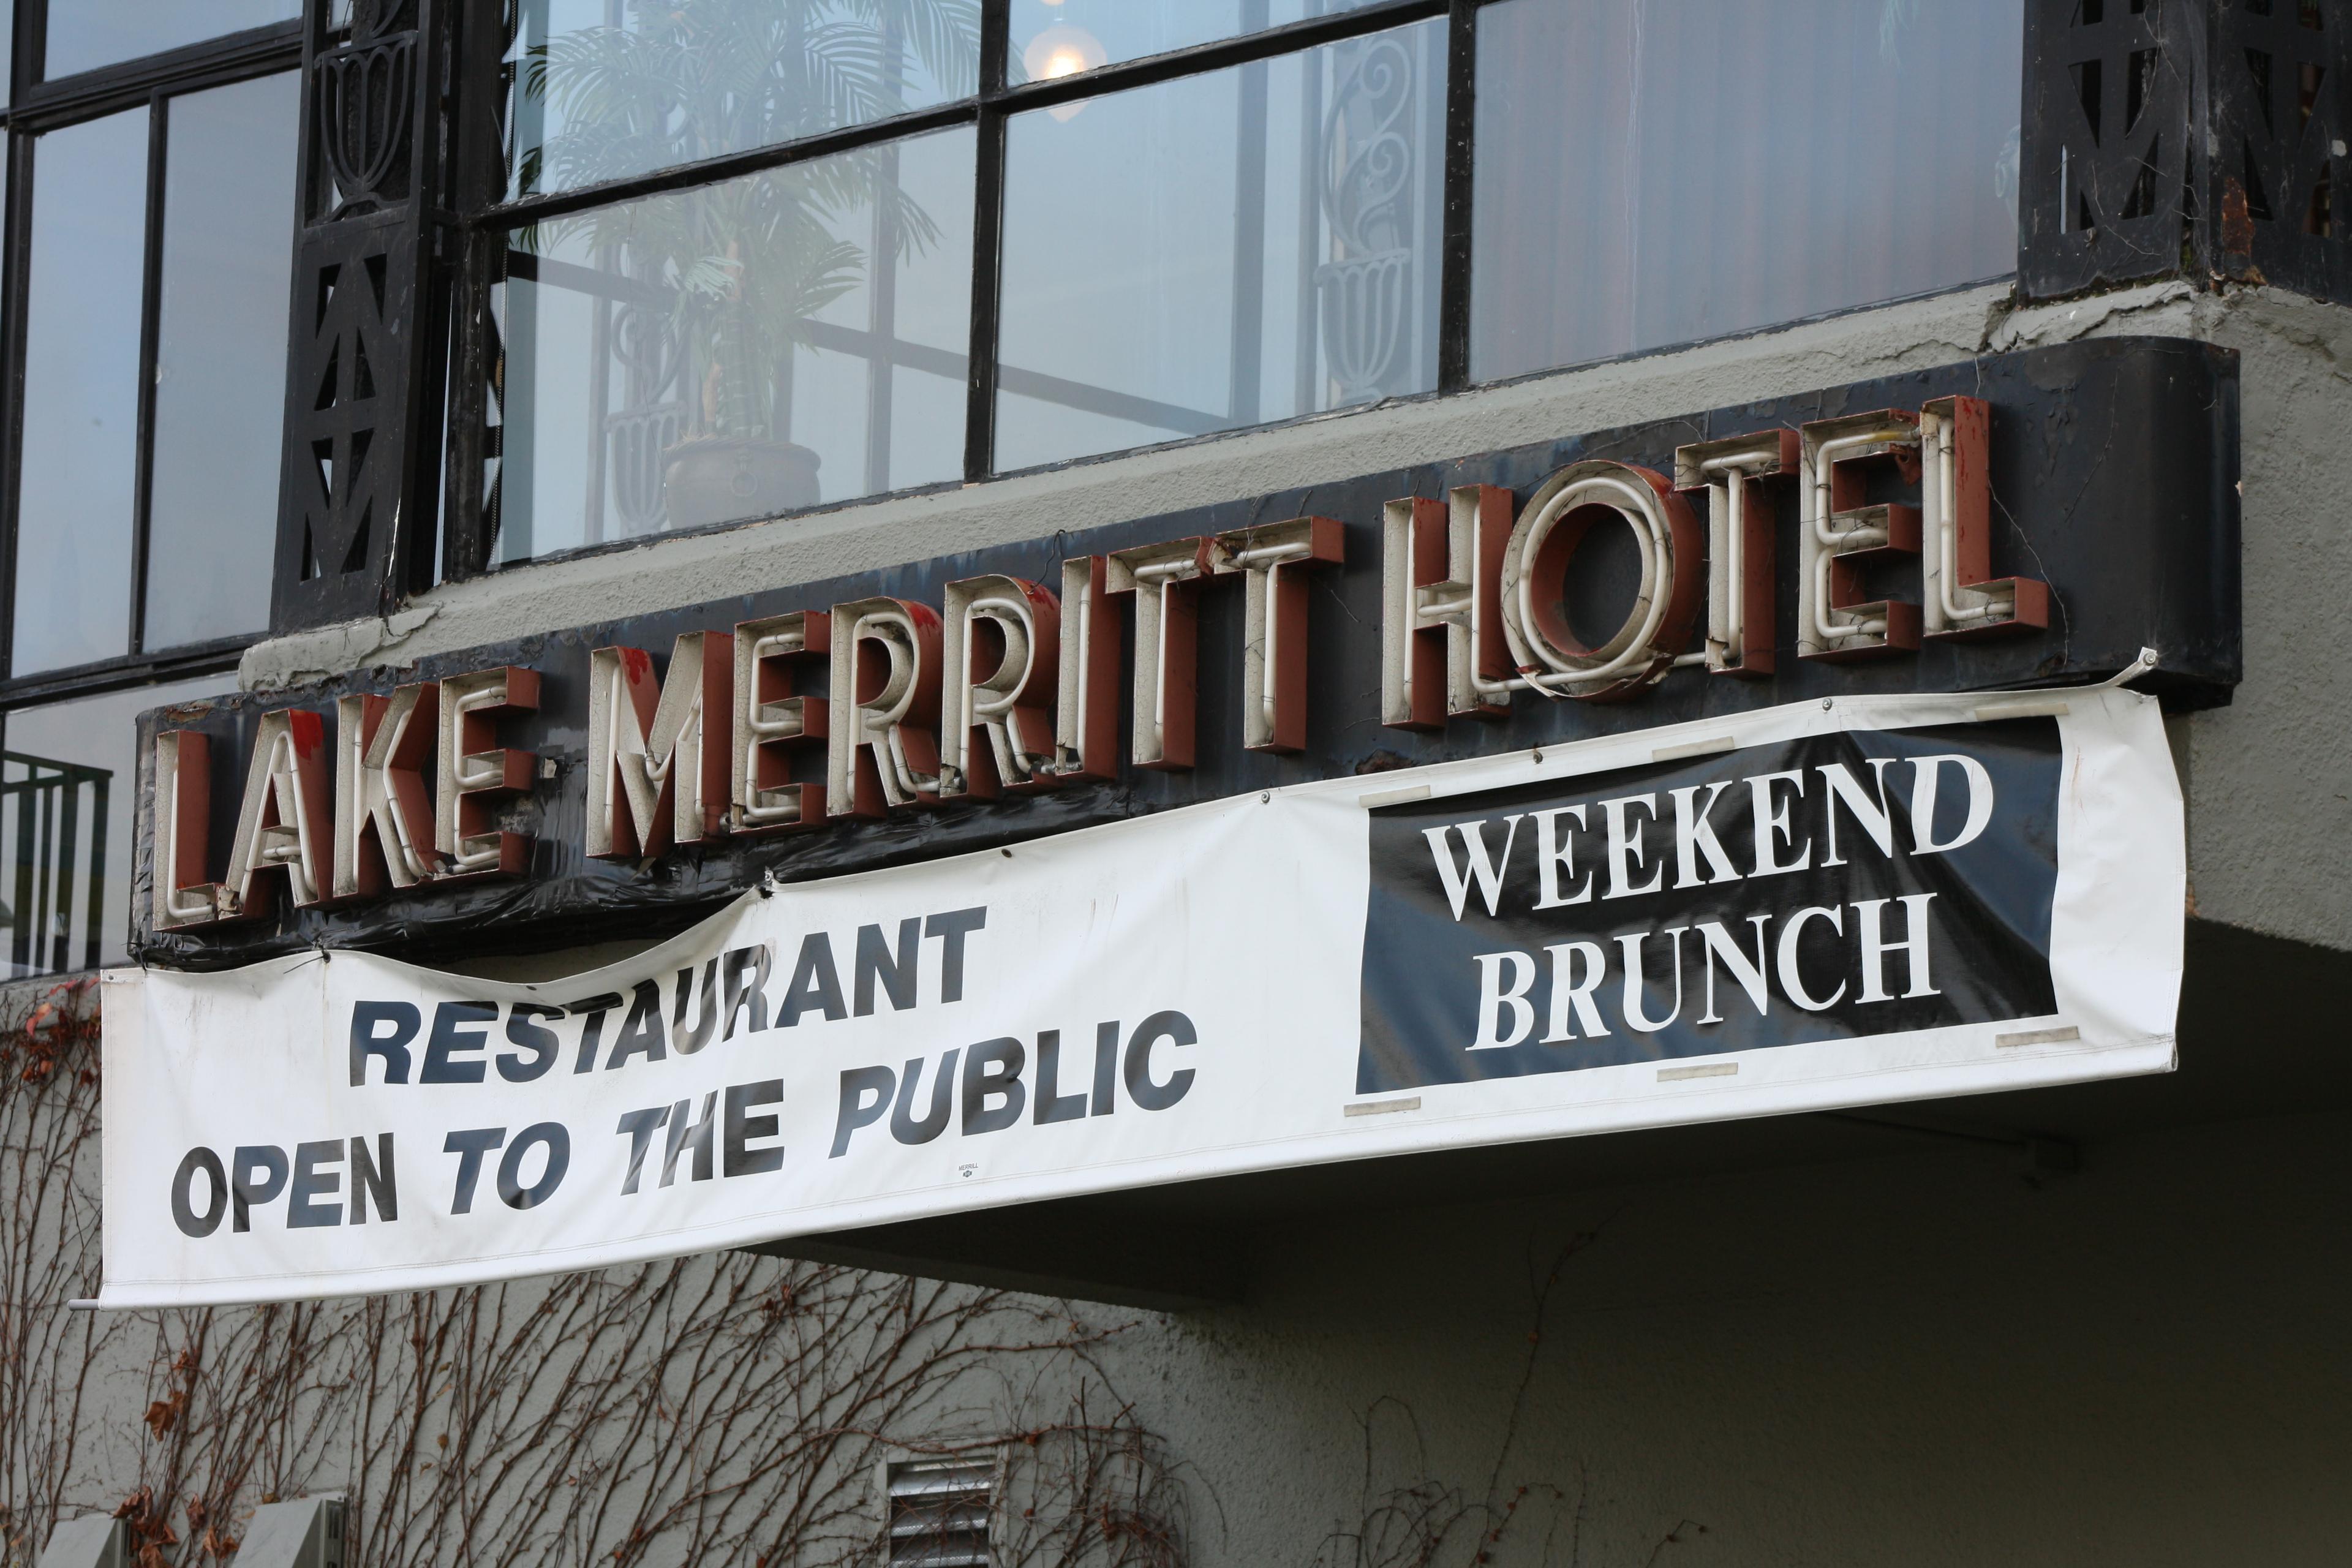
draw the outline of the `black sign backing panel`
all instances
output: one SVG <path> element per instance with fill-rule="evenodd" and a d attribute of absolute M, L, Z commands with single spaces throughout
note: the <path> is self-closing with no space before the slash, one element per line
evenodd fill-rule
<path fill-rule="evenodd" d="M 1384 807 L 1372 812 L 1358 1092 L 1373 1093 L 2051 1015 L 2055 1005 L 2049 962 L 2062 752 L 2054 718 L 1887 731 L 1843 731 L 1506 789 Z"/>
<path fill-rule="evenodd" d="M 787 882 L 995 847 L 1205 800 L 1326 778 L 1494 754 L 1827 697 L 2069 684 L 2115 675 L 2148 645 L 2163 655 L 2150 687 L 2188 706 L 2224 702 L 2240 675 L 2235 355 L 2202 343 L 2164 339 L 2106 339 L 2053 346 L 1383 472 L 819 582 L 751 585 L 739 596 L 343 675 L 299 690 L 249 694 L 142 718 L 139 775 L 148 777 L 158 729 L 192 728 L 213 735 L 213 858 L 225 860 L 258 714 L 291 705 L 331 712 L 334 697 L 512 663 L 541 672 L 541 710 L 499 722 L 500 742 L 536 753 L 543 772 L 500 821 L 535 840 L 525 877 L 420 889 L 340 909 L 279 910 L 267 920 L 189 931 L 152 931 L 152 824 L 142 809 L 132 911 L 132 947 L 150 963 L 214 969 L 311 946 L 377 948 L 421 962 L 662 934 L 683 928 L 769 873 Z M 726 630 L 742 620 L 887 594 L 939 605 L 946 583 L 995 572 L 1058 585 L 1061 559 L 1304 516 L 1323 515 L 1344 523 L 1346 563 L 1308 573 L 1307 743 L 1296 755 L 1245 751 L 1242 740 L 1243 588 L 1234 578 L 1206 584 L 1200 596 L 1197 760 L 1189 772 L 1126 771 L 1118 779 L 773 836 L 718 838 L 651 863 L 593 861 L 584 855 L 589 654 L 599 646 L 640 647 L 664 665 L 679 633 Z M 2050 630 L 1990 640 L 1931 643 L 1916 653 L 1853 664 L 1796 657 L 1797 484 L 1771 489 L 1779 552 L 1776 674 L 1748 681 L 1685 668 L 1628 703 L 1595 704 L 1521 694 L 1501 721 L 1456 720 L 1436 732 L 1393 730 L 1381 723 L 1382 505 L 1391 500 L 1486 483 L 1526 496 L 1565 463 L 1607 457 L 1670 471 L 1676 446 L 1960 394 L 1991 404 L 1992 574 L 2043 579 L 2054 599 Z M 1874 570 L 1871 591 L 1917 597 L 1916 563 Z"/>

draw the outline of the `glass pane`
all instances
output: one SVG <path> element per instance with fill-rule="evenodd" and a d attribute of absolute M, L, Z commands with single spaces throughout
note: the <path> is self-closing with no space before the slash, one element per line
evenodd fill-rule
<path fill-rule="evenodd" d="M 1008 126 L 997 467 L 1012 468 L 1307 414 L 1434 387 L 1445 46 L 1443 22 L 1436 21 L 1013 118 Z"/>
<path fill-rule="evenodd" d="M 285 73 L 174 99 L 169 107 L 163 250 L 144 645 L 163 648 L 267 627 L 285 391 L 299 92 L 299 75 Z"/>
<path fill-rule="evenodd" d="M 523 0 L 513 45 L 511 194 L 564 190 L 791 140 L 970 96 L 976 90 L 980 0 Z"/>
<path fill-rule="evenodd" d="M 300 0 L 49 0 L 44 79 L 54 80 L 72 74 L 263 26 L 294 20 L 300 16 Z"/>
<path fill-rule="evenodd" d="M 121 655 L 127 651 L 149 113 L 142 108 L 48 133 L 36 142 L 13 670 L 19 675 Z"/>
<path fill-rule="evenodd" d="M 1479 12 L 1472 372 L 1487 380 L 1720 335 L 2006 274 L 2013 271 L 2022 40 L 2021 0 L 1952 5 L 1880 0 L 1775 0 L 1769 5 L 1703 0 L 1504 0 Z"/>
<path fill-rule="evenodd" d="M 753 518 L 961 476 L 976 134 L 960 129 L 603 208 L 511 234 L 499 322 L 505 340 L 498 560 L 509 561 L 648 532 Z"/>
<path fill-rule="evenodd" d="M 13 977 L 122 962 L 131 921 L 136 716 L 146 710 L 235 690 L 235 676 L 224 674 L 166 687 L 149 687 L 11 712 L 5 717 L 5 764 L 0 764 L 0 927 L 5 927 L 6 973 Z"/>
<path fill-rule="evenodd" d="M 1013 0 L 1008 79 L 1016 84 L 1072 75 L 1086 69 L 1385 3 L 1381 0 Z"/>

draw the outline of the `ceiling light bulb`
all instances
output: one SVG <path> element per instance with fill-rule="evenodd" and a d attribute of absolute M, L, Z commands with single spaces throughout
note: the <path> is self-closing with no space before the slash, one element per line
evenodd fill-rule
<path fill-rule="evenodd" d="M 1034 35 L 1023 52 L 1023 62 L 1032 82 L 1057 79 L 1102 67 L 1107 61 L 1107 53 L 1098 40 L 1086 30 L 1067 25 L 1057 25 Z"/>

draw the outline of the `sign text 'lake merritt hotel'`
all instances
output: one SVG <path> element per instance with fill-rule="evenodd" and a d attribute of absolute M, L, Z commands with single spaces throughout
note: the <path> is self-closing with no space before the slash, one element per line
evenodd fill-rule
<path fill-rule="evenodd" d="M 1057 584 L 996 574 L 949 582 L 941 605 L 879 595 L 677 636 L 661 674 L 651 649 L 597 647 L 590 661 L 586 852 L 633 862 L 719 836 L 773 833 L 1119 775 L 1122 766 L 1181 771 L 1194 762 L 1199 595 L 1233 584 L 1244 597 L 1240 740 L 1250 751 L 1299 751 L 1311 695 L 1307 658 L 1308 574 L 1343 562 L 1345 529 L 1338 519 L 1306 517 L 1062 560 Z M 2041 631 L 2051 602 L 2043 582 L 1989 574 L 1988 405 L 1953 396 L 1679 447 L 1672 473 L 1600 458 L 1559 468 L 1518 505 L 1510 490 L 1483 484 L 1388 502 L 1382 521 L 1382 722 L 1439 729 L 1451 716 L 1501 716 L 1520 692 L 1596 702 L 1636 699 L 1681 666 L 1748 680 L 1773 673 L 1778 587 L 1774 489 L 1798 490 L 1794 644 L 1800 658 L 1850 661 L 1916 651 L 1923 641 Z M 523 873 L 528 841 L 496 823 L 500 802 L 530 785 L 537 759 L 500 742 L 500 720 L 540 704 L 539 672 L 507 665 L 338 700 L 333 715 L 291 706 L 261 716 L 226 855 L 211 846 L 208 737 L 165 730 L 154 742 L 154 927 L 161 931 L 266 914 L 279 882 L 297 907 L 353 903 L 425 884 Z M 1564 611 L 1581 542 L 1597 522 L 1631 528 L 1640 582 L 1623 622 L 1596 646 L 1579 639 Z M 1864 565 L 1896 558 L 1919 561 L 1920 600 L 1865 597 Z M 1869 500 L 1878 470 L 1917 491 L 1917 504 Z M 1133 616 L 1132 679 L 1121 681 L 1121 614 Z M 1122 701 L 1132 743 L 1118 756 Z"/>

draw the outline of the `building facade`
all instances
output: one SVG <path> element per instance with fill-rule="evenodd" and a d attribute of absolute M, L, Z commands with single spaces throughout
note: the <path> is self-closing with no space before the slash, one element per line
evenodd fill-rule
<path fill-rule="evenodd" d="M 2339 1556 L 2346 1360 L 2335 1347 L 2347 1088 L 2328 1007 L 2351 940 L 2345 678 L 2321 654 L 2352 560 L 2326 498 L 2342 488 L 2352 270 L 2331 195 L 2352 131 L 2352 9 L 2333 0 L 247 0 L 194 13 L 106 0 L 16 0 L 7 123 L 1 841 L 14 847 L 0 1484 L 9 1561 L 1281 1563 L 2317 1563 Z M 94 970 L 205 978 L 353 951 L 510 987 L 634 962 L 759 889 L 814 898 L 1003 859 L 1360 778 L 1376 818 L 1434 773 L 1668 731 L 1643 765 L 1727 751 L 1775 711 L 1924 695 L 2022 723 L 2120 677 L 2156 700 L 2186 819 L 2184 909 L 2129 910 L 2178 942 L 2177 1070 L 1969 1081 L 1620 1120 L 1583 1136 L 1447 1139 L 914 1206 L 585 1270 L 96 1310 L 119 1113 L 136 1090 L 95 1023 Z M 1175 873 L 1249 952 L 1189 985 L 1281 997 L 1323 921 Z M 1561 475 L 1656 479 L 1615 525 L 1510 559 Z M 250 1038 L 189 1037 L 227 1100 L 278 1094 Z M 1533 982 L 1489 953 L 1472 1048 L 1499 1047 Z M 608 1012 L 566 994 L 545 1015 L 591 1067 Z M 211 1220 L 287 1201 L 274 1185 L 216 1173 Z M 840 971 L 889 1007 L 899 973 L 859 946 Z M 1182 1091 L 1130 1046 L 1122 1106 Z M 1954 1026 L 2065 1010 L 1958 1003 Z M 684 973 L 650 1026 L 692 1026 Z M 1588 1026 L 1554 971 L 1554 1033 Z M 695 1137 L 679 1101 L 660 1187 Z M 1350 1113 L 1401 1086 L 1363 1068 Z"/>

